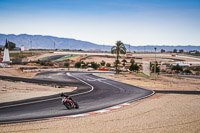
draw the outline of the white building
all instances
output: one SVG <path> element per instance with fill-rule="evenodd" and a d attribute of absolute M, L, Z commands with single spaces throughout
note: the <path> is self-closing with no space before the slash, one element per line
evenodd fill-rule
<path fill-rule="evenodd" d="M 10 67 L 10 63 L 13 61 L 10 61 L 10 58 L 8 46 L 9 45 L 6 39 L 6 43 L 4 49 L 3 61 L 2 62 L 0 65 L 0 67 Z"/>
<path fill-rule="evenodd" d="M 24 45 L 21 45 L 21 51 L 25 51 L 25 49 Z"/>

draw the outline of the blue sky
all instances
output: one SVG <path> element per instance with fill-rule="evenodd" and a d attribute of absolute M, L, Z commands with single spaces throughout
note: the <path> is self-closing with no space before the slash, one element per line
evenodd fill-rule
<path fill-rule="evenodd" d="M 25 34 L 23 33 L 34 35 L 50 35 L 59 37 L 72 38 L 80 40 L 88 41 L 99 44 L 110 45 L 114 45 L 118 39 L 127 44 L 136 45 L 193 45 L 200 46 L 200 0 L 0 0 L 0 33 L 7 34 Z"/>

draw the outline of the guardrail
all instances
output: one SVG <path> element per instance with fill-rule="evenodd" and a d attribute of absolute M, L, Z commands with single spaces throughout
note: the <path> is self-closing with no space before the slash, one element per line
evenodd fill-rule
<path fill-rule="evenodd" d="M 25 72 L 35 72 L 48 71 L 88 71 L 88 69 L 72 68 L 49 68 L 47 69 L 27 69 L 22 71 Z"/>

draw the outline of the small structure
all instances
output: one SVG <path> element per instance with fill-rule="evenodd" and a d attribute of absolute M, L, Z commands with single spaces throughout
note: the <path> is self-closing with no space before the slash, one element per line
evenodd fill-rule
<path fill-rule="evenodd" d="M 4 49 L 4 54 L 2 64 L 1 62 L 0 67 L 10 67 L 10 63 L 13 61 L 10 61 L 9 51 L 8 47 L 9 49 L 9 44 L 6 38 L 6 43 Z"/>
<path fill-rule="evenodd" d="M 166 65 L 160 65 L 160 70 L 162 71 L 166 71 L 167 67 Z"/>
<path fill-rule="evenodd" d="M 21 51 L 25 51 L 25 49 L 24 45 L 21 45 Z"/>
<path fill-rule="evenodd" d="M 146 75 L 150 76 L 150 62 L 146 61 L 143 61 L 143 73 Z"/>
<path fill-rule="evenodd" d="M 0 52 L 0 63 L 2 63 L 1 53 L 1 49 Z"/>

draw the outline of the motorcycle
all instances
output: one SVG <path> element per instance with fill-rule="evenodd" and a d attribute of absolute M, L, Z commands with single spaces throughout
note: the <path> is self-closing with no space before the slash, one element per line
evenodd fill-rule
<path fill-rule="evenodd" d="M 68 109 L 73 109 L 74 108 L 78 109 L 79 107 L 78 103 L 71 98 L 67 97 L 69 98 L 64 97 L 62 100 L 62 104 Z"/>

